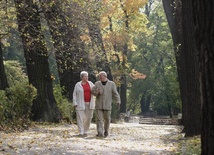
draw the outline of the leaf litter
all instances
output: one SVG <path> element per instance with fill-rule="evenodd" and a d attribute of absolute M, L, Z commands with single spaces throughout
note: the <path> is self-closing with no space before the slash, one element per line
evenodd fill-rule
<path fill-rule="evenodd" d="M 36 124 L 36 126 L 29 129 L 25 131 L 16 133 L 10 133 L 0 132 L 0 154 L 7 155 L 17 155 L 21 154 L 30 155 L 62 155 L 60 154 L 69 155 L 82 155 L 86 154 L 101 155 L 157 155 L 162 154 L 164 155 L 179 154 L 179 146 L 178 141 L 181 136 L 181 131 L 182 127 L 175 125 L 157 125 L 145 124 L 129 123 L 111 124 L 110 127 L 109 136 L 105 138 L 100 138 L 96 137 L 96 125 L 92 123 L 87 137 L 82 138 L 78 137 L 77 126 L 74 124 L 46 125 L 40 124 Z"/>

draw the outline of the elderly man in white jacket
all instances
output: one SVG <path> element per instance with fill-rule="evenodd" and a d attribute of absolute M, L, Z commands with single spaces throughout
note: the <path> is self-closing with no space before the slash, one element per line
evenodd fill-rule
<path fill-rule="evenodd" d="M 77 119 L 77 122 L 79 134 L 78 136 L 83 137 L 87 136 L 87 132 L 88 132 L 93 115 L 93 112 L 95 108 L 95 103 L 94 98 L 91 92 L 93 86 L 95 85 L 90 81 L 88 81 L 88 74 L 86 71 L 82 71 L 80 74 L 81 81 L 76 83 L 73 93 L 73 104 L 75 107 Z"/>

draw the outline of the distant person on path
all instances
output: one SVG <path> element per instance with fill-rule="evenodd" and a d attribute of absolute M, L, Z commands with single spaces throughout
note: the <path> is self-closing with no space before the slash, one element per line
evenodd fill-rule
<path fill-rule="evenodd" d="M 73 105 L 75 106 L 77 121 L 78 128 L 79 134 L 78 136 L 83 137 L 87 136 L 87 132 L 88 132 L 93 115 L 93 112 L 95 107 L 95 103 L 94 98 L 91 92 L 91 91 L 94 86 L 94 84 L 90 81 L 88 81 L 88 72 L 84 71 L 83 70 L 80 74 L 81 81 L 76 83 L 73 93 Z"/>
<path fill-rule="evenodd" d="M 102 71 L 99 74 L 99 80 L 101 81 L 97 81 L 95 84 L 95 88 L 94 86 L 92 90 L 93 93 L 96 97 L 96 106 L 95 106 L 97 117 L 97 132 L 98 132 L 97 136 L 99 137 L 103 137 L 103 136 L 107 137 L 109 133 L 109 128 L 111 120 L 111 119 L 112 99 L 114 98 L 117 104 L 120 105 L 121 101 L 120 102 L 120 97 L 117 91 L 115 83 L 107 78 L 107 76 L 106 72 Z"/>

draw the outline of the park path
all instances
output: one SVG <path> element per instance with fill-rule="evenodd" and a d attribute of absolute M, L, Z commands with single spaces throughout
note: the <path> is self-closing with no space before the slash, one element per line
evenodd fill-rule
<path fill-rule="evenodd" d="M 77 137 L 77 126 L 73 124 L 71 125 L 66 124 L 56 125 L 37 125 L 29 130 L 23 132 L 15 133 L 8 133 L 0 132 L 0 154 L 5 155 L 86 155 L 139 155 L 171 155 L 178 154 L 178 139 L 181 138 L 181 126 L 171 125 L 152 125 L 132 123 L 122 123 L 118 124 L 111 124 L 110 129 L 110 133 L 109 137 L 105 138 L 96 138 L 96 125 L 91 123 L 91 129 L 87 137 L 83 138 Z"/>

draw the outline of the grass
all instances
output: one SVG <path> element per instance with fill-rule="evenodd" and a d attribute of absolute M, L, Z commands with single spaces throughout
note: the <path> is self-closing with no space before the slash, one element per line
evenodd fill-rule
<path fill-rule="evenodd" d="M 181 139 L 179 141 L 180 152 L 182 152 L 182 154 L 189 155 L 200 155 L 201 153 L 201 143 L 200 136 L 196 136 L 192 137 L 189 137 Z"/>

